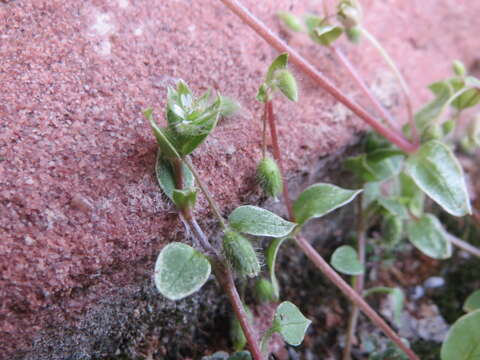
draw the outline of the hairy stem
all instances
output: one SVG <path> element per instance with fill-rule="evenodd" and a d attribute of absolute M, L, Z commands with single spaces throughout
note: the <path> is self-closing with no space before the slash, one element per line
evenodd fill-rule
<path fill-rule="evenodd" d="M 273 110 L 273 104 L 271 100 L 267 100 L 265 104 L 265 115 L 270 128 L 274 159 L 275 159 L 279 167 L 282 179 L 283 179 L 283 196 L 290 220 L 294 222 L 294 217 L 291 199 L 290 198 L 288 186 L 286 178 L 284 176 L 283 159 L 282 161 L 281 150 L 278 140 L 278 135 L 276 125 L 276 121 L 275 116 Z"/>
<path fill-rule="evenodd" d="M 415 143 L 419 143 L 419 137 L 418 132 L 414 118 L 413 111 L 413 107 L 410 94 L 410 90 L 403 76 L 393 60 L 377 39 L 366 29 L 362 27 L 362 33 L 367 39 L 377 50 L 390 68 L 393 72 L 398 80 L 401 86 L 403 93 L 408 115 L 409 122 L 412 130 L 412 138 Z"/>
<path fill-rule="evenodd" d="M 192 173 L 197 183 L 207 200 L 212 211 L 217 218 L 219 222 L 223 229 L 227 229 L 227 226 L 218 206 L 205 183 L 204 183 L 193 165 L 188 157 L 185 157 L 181 160 L 185 163 Z"/>
<path fill-rule="evenodd" d="M 217 278 L 226 292 L 235 313 L 246 338 L 251 355 L 254 360 L 263 360 L 264 358 L 259 345 L 256 334 L 249 321 L 242 302 L 236 288 L 232 272 L 230 268 L 222 263 L 218 263 L 213 267 Z"/>
<path fill-rule="evenodd" d="M 409 142 L 401 133 L 388 128 L 348 97 L 310 63 L 304 58 L 299 53 L 289 46 L 276 35 L 264 24 L 260 21 L 252 14 L 237 0 L 219 0 L 226 6 L 274 48 L 281 52 L 287 52 L 290 57 L 290 61 L 296 65 L 299 69 L 312 79 L 325 90 L 364 121 L 371 126 L 380 134 L 406 152 L 411 153 L 417 151 L 418 145 Z"/>
<path fill-rule="evenodd" d="M 264 111 L 262 117 L 262 157 L 264 158 L 266 157 L 267 145 L 267 114 L 266 107 L 264 107 Z"/>
<path fill-rule="evenodd" d="M 366 302 L 360 294 L 359 294 L 347 284 L 323 258 L 303 237 L 297 235 L 296 240 L 297 245 L 301 248 L 306 255 L 326 277 L 330 280 L 342 291 L 344 295 L 369 317 L 371 321 L 383 331 L 400 349 L 406 353 L 410 360 L 420 360 L 416 354 L 409 348 L 405 345 L 401 339 L 396 333 Z"/>
<path fill-rule="evenodd" d="M 366 230 L 366 226 L 362 203 L 362 194 L 358 195 L 357 208 L 357 243 L 358 257 L 361 264 L 365 266 Z M 351 349 L 356 330 L 359 313 L 359 308 L 353 303 L 349 320 L 346 338 L 346 342 L 343 354 L 343 360 L 351 360 Z M 354 278 L 354 289 L 360 296 L 363 294 L 364 284 L 364 273 L 355 277 Z"/>
<path fill-rule="evenodd" d="M 364 94 L 373 105 L 378 112 L 378 114 L 384 118 L 393 128 L 398 130 L 399 127 L 395 120 L 391 115 L 386 109 L 372 93 L 360 75 L 345 55 L 339 48 L 335 46 L 331 46 L 330 48 L 337 57 L 342 65 L 343 65 L 360 88 Z"/>

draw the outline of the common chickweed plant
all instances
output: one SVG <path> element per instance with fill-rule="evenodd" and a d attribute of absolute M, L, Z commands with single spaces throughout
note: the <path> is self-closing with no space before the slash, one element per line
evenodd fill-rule
<path fill-rule="evenodd" d="M 409 359 L 419 359 L 407 344 L 366 302 L 364 298 L 377 293 L 388 293 L 391 299 L 397 323 L 402 310 L 404 296 L 399 288 L 376 287 L 364 289 L 364 275 L 366 271 L 366 244 L 370 228 L 380 220 L 383 240 L 379 245 L 391 250 L 406 238 L 425 255 L 438 259 L 450 258 L 453 244 L 478 256 L 479 250 L 448 233 L 434 214 L 425 212 L 426 199 L 430 199 L 452 216 L 465 216 L 471 212 L 463 171 L 452 150 L 451 134 L 462 111 L 480 103 L 480 80 L 468 75 L 460 62 L 454 62 L 454 76 L 429 86 L 436 98 L 413 115 L 408 86 L 388 54 L 361 24 L 362 11 L 357 1 L 339 1 L 334 18 L 324 9 L 325 16 L 307 15 L 305 25 L 293 14 L 281 12 L 280 16 L 287 27 L 295 31 L 306 31 L 313 41 L 332 50 L 374 105 L 382 120 L 378 120 L 349 98 L 305 59 L 286 44 L 235 0 L 220 0 L 282 54 L 272 62 L 258 91 L 257 100 L 263 104 L 262 157 L 257 166 L 257 178 L 266 196 L 282 198 L 288 214 L 287 219 L 254 205 L 239 206 L 225 218 L 188 156 L 214 131 L 220 117 L 232 112 L 236 106 L 233 100 L 218 94 L 212 99 L 210 91 L 197 98 L 183 80 L 168 90 L 166 117 L 167 127 L 161 128 L 154 120 L 151 108 L 144 113 L 150 122 L 159 147 L 156 165 L 157 178 L 162 191 L 176 206 L 192 243 L 174 242 L 162 248 L 155 266 L 155 283 L 160 293 L 171 300 L 179 300 L 199 290 L 208 279 L 212 270 L 218 282 L 227 294 L 235 314 L 231 328 L 231 336 L 236 352 L 232 355 L 217 353 L 209 359 L 266 359 L 269 341 L 273 333 L 279 333 L 287 344 L 296 345 L 301 343 L 310 322 L 292 302 L 284 301 L 279 304 L 269 329 L 263 334 L 258 334 L 252 325 L 253 314 L 238 293 L 235 283 L 256 277 L 254 291 L 260 301 L 280 302 L 280 285 L 275 274 L 275 263 L 280 246 L 290 238 L 316 267 L 340 289 L 353 304 L 346 339 L 343 359 L 349 359 L 359 311 L 363 311 L 392 341 L 391 352 Z M 364 145 L 364 153 L 346 160 L 344 165 L 358 177 L 358 188 L 353 190 L 323 183 L 311 185 L 295 199 L 291 199 L 283 174 L 282 156 L 274 104 L 280 95 L 291 101 L 297 101 L 299 96 L 296 82 L 288 67 L 289 60 L 373 128 L 378 134 L 369 134 Z M 372 42 L 398 77 L 405 96 L 408 121 L 401 131 L 393 118 L 373 95 L 347 59 L 334 43 L 344 32 L 352 43 L 360 43 L 363 36 Z M 344 244 L 332 254 L 331 265 L 301 236 L 302 226 L 312 219 L 321 217 L 354 200 L 357 204 L 356 248 Z M 464 359 L 479 357 L 480 330 L 480 316 L 479 293 L 474 293 L 464 306 L 468 313 L 452 327 L 442 348 L 442 360 L 458 359 L 461 353 Z M 198 192 L 203 194 L 222 231 L 222 241 L 207 236 L 194 218 Z M 463 149 L 471 150 L 480 143 L 480 119 L 472 120 L 469 134 L 461 142 Z M 258 250 L 254 244 L 255 238 L 270 238 L 264 254 L 269 276 L 263 276 Z M 353 276 L 351 287 L 339 273 Z M 372 354 L 372 358 L 389 358 L 389 355 Z M 271 141 L 271 155 L 267 145 L 269 136 Z M 241 351 L 247 345 L 250 352 Z"/>

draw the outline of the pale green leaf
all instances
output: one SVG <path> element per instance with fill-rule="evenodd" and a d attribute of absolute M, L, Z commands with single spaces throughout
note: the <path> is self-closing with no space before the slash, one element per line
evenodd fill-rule
<path fill-rule="evenodd" d="M 293 303 L 287 301 L 281 303 L 277 308 L 274 319 L 273 328 L 280 333 L 285 342 L 291 345 L 300 345 L 303 340 L 305 334 L 308 327 L 311 323 L 311 321 L 305 317 Z"/>
<path fill-rule="evenodd" d="M 199 290 L 209 278 L 211 271 L 211 265 L 207 258 L 201 253 L 188 245 L 178 242 L 174 242 L 164 247 L 158 257 L 155 266 L 154 278 L 156 287 L 161 294 L 171 300 L 178 300 L 188 296 Z"/>
<path fill-rule="evenodd" d="M 270 83 L 274 80 L 274 76 L 277 71 L 280 70 L 286 69 L 288 64 L 288 53 L 283 53 L 278 56 L 271 64 L 267 72 L 266 79 L 266 83 Z"/>
<path fill-rule="evenodd" d="M 283 11 L 282 12 L 278 12 L 277 15 L 284 25 L 289 29 L 296 32 L 300 32 L 303 31 L 303 26 L 301 22 L 296 16 L 289 12 Z"/>
<path fill-rule="evenodd" d="M 345 245 L 336 249 L 332 255 L 331 260 L 331 265 L 338 271 L 344 274 L 351 275 L 360 275 L 364 273 L 364 266 L 360 262 L 356 250 L 350 246 Z"/>
<path fill-rule="evenodd" d="M 173 158 L 181 158 L 174 144 L 175 140 L 169 133 L 168 129 L 161 129 L 156 123 L 153 118 L 153 109 L 148 109 L 144 111 L 144 115 L 150 123 L 160 149 L 164 157 Z"/>
<path fill-rule="evenodd" d="M 294 228 L 295 228 L 296 224 L 285 220 L 279 216 L 265 209 L 255 206 L 247 205 L 245 206 L 240 206 L 233 211 L 228 218 L 229 225 L 234 229 L 240 232 L 256 236 L 283 237 L 291 233 Z"/>
<path fill-rule="evenodd" d="M 480 290 L 478 290 L 469 295 L 465 302 L 463 307 L 464 311 L 469 312 L 475 311 L 480 309 Z"/>
<path fill-rule="evenodd" d="M 446 211 L 455 216 L 463 216 L 471 213 L 470 203 L 464 178 L 463 170 L 451 150 L 444 144 L 438 141 L 433 140 L 423 145 L 415 154 L 407 158 L 405 172 L 413 179 L 417 186 L 442 207 Z"/>
<path fill-rule="evenodd" d="M 156 164 L 155 168 L 156 176 L 158 183 L 160 187 L 167 197 L 173 202 L 173 192 L 176 188 L 175 181 L 171 165 L 169 161 L 161 156 L 161 150 L 157 154 Z M 182 163 L 183 174 L 184 188 L 190 188 L 194 187 L 194 179 L 193 175 L 186 165 Z"/>
<path fill-rule="evenodd" d="M 319 183 L 311 186 L 302 192 L 296 201 L 294 202 L 293 209 L 296 221 L 300 224 L 305 223 L 309 219 L 321 217 L 346 204 L 353 200 L 362 190 L 347 190 L 331 184 Z"/>
<path fill-rule="evenodd" d="M 452 253 L 452 246 L 446 235 L 446 233 L 438 219 L 434 216 L 430 214 L 424 214 L 420 219 L 409 221 L 406 227 L 407 236 L 414 246 L 426 255 L 436 259 L 445 259 L 450 257 Z"/>
<path fill-rule="evenodd" d="M 461 317 L 456 321 L 450 329 L 444 342 L 441 349 L 441 360 L 478 360 L 480 357 L 480 310 L 477 310 Z"/>
<path fill-rule="evenodd" d="M 290 71 L 286 70 L 280 70 L 275 73 L 275 86 L 290 100 L 296 102 L 298 101 L 298 89 L 296 81 L 294 77 Z"/>

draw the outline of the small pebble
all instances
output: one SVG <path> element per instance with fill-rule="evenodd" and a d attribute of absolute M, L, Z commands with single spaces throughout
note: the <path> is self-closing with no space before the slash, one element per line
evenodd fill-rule
<path fill-rule="evenodd" d="M 430 277 L 424 282 L 424 286 L 427 288 L 438 288 L 444 286 L 445 282 L 445 280 L 441 277 Z"/>
<path fill-rule="evenodd" d="M 419 299 L 423 297 L 425 293 L 425 291 L 423 287 L 419 285 L 418 285 L 413 288 L 411 296 L 412 299 L 415 300 Z"/>

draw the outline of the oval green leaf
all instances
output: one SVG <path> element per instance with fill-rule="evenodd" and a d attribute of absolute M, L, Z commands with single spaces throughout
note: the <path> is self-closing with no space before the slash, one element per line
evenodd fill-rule
<path fill-rule="evenodd" d="M 209 278 L 211 271 L 211 265 L 207 258 L 201 253 L 188 245 L 178 242 L 174 242 L 164 247 L 160 253 L 156 261 L 154 278 L 155 284 L 161 294 L 171 300 L 178 300 L 188 296 L 199 290 Z"/>
<path fill-rule="evenodd" d="M 347 190 L 331 184 L 320 183 L 318 184 L 314 184 L 303 191 L 293 205 L 293 210 L 296 220 L 299 224 L 303 224 L 309 219 L 321 217 L 346 204 L 353 200 L 362 190 Z"/>
<path fill-rule="evenodd" d="M 423 190 L 426 194 L 441 206 L 447 212 L 455 216 L 463 216 L 471 213 L 470 203 L 464 178 L 463 170 L 452 152 L 446 145 L 435 140 L 423 144 L 419 151 L 407 159 L 405 172 L 412 178 L 419 188 Z"/>
<path fill-rule="evenodd" d="M 281 303 L 277 308 L 274 319 L 273 328 L 280 333 L 286 343 L 296 346 L 301 344 L 307 329 L 311 322 L 309 319 L 307 319 L 293 303 L 287 301 Z"/>
<path fill-rule="evenodd" d="M 304 30 L 301 22 L 296 16 L 289 12 L 283 11 L 282 12 L 278 12 L 277 15 L 279 18 L 287 28 L 291 30 L 296 32 L 300 32 Z"/>
<path fill-rule="evenodd" d="M 279 90 L 290 100 L 296 102 L 298 101 L 298 89 L 296 81 L 294 77 L 290 71 L 286 70 L 278 70 L 275 75 L 275 83 Z"/>
<path fill-rule="evenodd" d="M 173 202 L 173 193 L 176 188 L 175 183 L 173 172 L 169 161 L 162 156 L 160 149 L 157 154 L 156 164 L 155 168 L 156 176 L 158 183 L 160 187 L 167 197 Z M 194 179 L 193 175 L 186 165 L 182 163 L 183 172 L 184 188 L 194 188 Z"/>
<path fill-rule="evenodd" d="M 231 227 L 239 232 L 257 236 L 266 236 L 278 238 L 286 236 L 292 232 L 296 225 L 296 224 L 285 220 L 272 212 L 256 206 L 247 205 L 245 206 L 240 206 L 233 211 L 228 218 L 228 222 Z"/>
<path fill-rule="evenodd" d="M 477 310 L 461 317 L 456 321 L 450 329 L 444 342 L 441 349 L 441 360 L 456 360 L 460 359 L 465 360 L 472 360 L 480 358 L 480 310 Z"/>
<path fill-rule="evenodd" d="M 436 259 L 445 259 L 450 257 L 452 253 L 452 246 L 450 242 L 447 238 L 446 233 L 438 219 L 434 216 L 430 214 L 425 214 L 417 220 L 408 221 L 406 228 L 407 236 L 414 246 L 426 255 Z"/>
<path fill-rule="evenodd" d="M 480 290 L 478 290 L 474 292 L 467 298 L 463 307 L 464 311 L 468 312 L 472 312 L 480 309 Z"/>
<path fill-rule="evenodd" d="M 360 262 L 356 251 L 353 247 L 345 245 L 336 249 L 332 255 L 331 260 L 331 265 L 338 271 L 344 274 L 351 275 L 360 275 L 364 273 L 364 267 Z"/>

